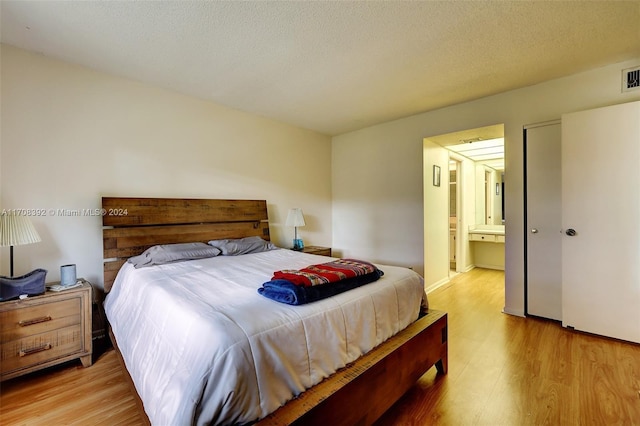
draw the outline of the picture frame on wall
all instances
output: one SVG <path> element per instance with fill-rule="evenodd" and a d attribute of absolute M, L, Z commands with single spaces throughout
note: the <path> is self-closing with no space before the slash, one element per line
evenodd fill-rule
<path fill-rule="evenodd" d="M 440 186 L 441 178 L 441 170 L 440 166 L 434 165 L 433 168 L 433 186 L 437 186 L 438 187 Z"/>

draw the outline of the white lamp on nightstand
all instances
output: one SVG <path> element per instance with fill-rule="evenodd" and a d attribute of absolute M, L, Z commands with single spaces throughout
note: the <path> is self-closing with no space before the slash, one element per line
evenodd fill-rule
<path fill-rule="evenodd" d="M 27 216 L 11 213 L 0 214 L 0 246 L 10 246 L 10 277 L 14 276 L 13 259 L 13 246 L 22 245 L 40 242 L 41 238 L 31 223 Z"/>
<path fill-rule="evenodd" d="M 304 246 L 302 239 L 299 239 L 297 233 L 297 227 L 305 226 L 305 222 L 303 214 L 301 208 L 293 208 L 289 210 L 286 222 L 287 226 L 294 226 L 294 231 L 293 250 L 303 250 Z"/>

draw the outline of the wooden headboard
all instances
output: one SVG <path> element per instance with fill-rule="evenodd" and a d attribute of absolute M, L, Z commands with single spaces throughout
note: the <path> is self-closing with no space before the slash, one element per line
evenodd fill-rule
<path fill-rule="evenodd" d="M 181 199 L 169 198 L 138 198 L 102 197 L 103 225 L 104 291 L 109 292 L 118 271 L 127 258 L 140 254 L 149 247 L 159 244 L 194 242 L 206 242 L 213 239 L 240 238 L 251 236 L 259 236 L 268 241 L 270 240 L 266 200 Z"/>

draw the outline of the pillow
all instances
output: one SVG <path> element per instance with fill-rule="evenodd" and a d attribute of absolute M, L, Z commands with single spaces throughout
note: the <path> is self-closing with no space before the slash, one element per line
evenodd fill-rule
<path fill-rule="evenodd" d="M 264 240 L 258 236 L 248 237 L 240 239 L 233 239 L 213 240 L 208 242 L 208 244 L 219 249 L 220 249 L 222 255 L 231 256 L 253 253 L 257 253 L 271 250 L 279 248 L 272 243 Z"/>
<path fill-rule="evenodd" d="M 160 245 L 152 246 L 139 255 L 129 258 L 128 262 L 133 264 L 135 268 L 148 267 L 146 266 L 159 265 L 182 261 L 199 259 L 203 258 L 214 257 L 220 254 L 220 250 L 204 243 L 195 242 L 193 243 L 184 243 Z"/>

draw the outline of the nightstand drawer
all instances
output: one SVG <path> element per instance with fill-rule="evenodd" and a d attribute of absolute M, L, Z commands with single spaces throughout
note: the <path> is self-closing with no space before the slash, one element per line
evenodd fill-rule
<path fill-rule="evenodd" d="M 80 324 L 77 325 L 51 331 L 0 344 L 0 362 L 2 374 L 48 361 L 77 352 L 81 351 L 83 347 L 83 334 Z"/>
<path fill-rule="evenodd" d="M 42 333 L 54 329 L 58 329 L 81 323 L 81 300 L 78 296 L 67 300 L 59 301 L 53 301 L 39 305 L 27 306 L 21 309 L 12 309 L 0 313 L 0 343 Z"/>

